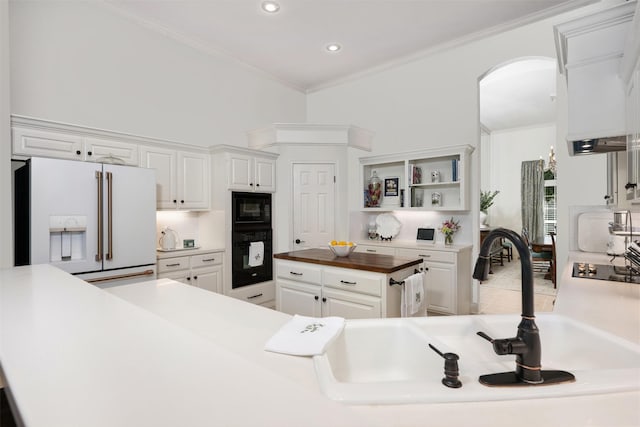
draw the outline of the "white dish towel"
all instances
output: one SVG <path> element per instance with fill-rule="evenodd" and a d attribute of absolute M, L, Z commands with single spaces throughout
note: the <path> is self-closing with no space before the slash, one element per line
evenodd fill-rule
<path fill-rule="evenodd" d="M 330 343 L 340 334 L 344 327 L 345 323 L 344 318 L 338 317 L 331 317 L 317 318 L 295 315 L 292 319 L 280 328 L 267 342 L 264 349 L 268 351 L 300 356 L 310 356 L 322 354 Z"/>
<path fill-rule="evenodd" d="M 249 257 L 248 264 L 250 267 L 254 267 L 261 266 L 264 261 L 264 242 L 261 241 L 257 242 L 251 242 L 249 249 Z"/>
<path fill-rule="evenodd" d="M 424 278 L 425 272 L 421 272 L 412 275 L 406 278 L 402 287 L 401 300 L 401 317 L 408 317 L 416 315 L 422 316 L 426 316 L 426 298 Z"/>

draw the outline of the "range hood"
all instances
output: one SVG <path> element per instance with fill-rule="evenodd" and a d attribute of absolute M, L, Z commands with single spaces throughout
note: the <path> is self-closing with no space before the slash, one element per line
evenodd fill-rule
<path fill-rule="evenodd" d="M 626 147 L 626 135 L 625 84 L 619 74 L 627 37 L 631 30 L 636 2 L 626 2 L 559 25 L 554 27 L 557 55 L 561 73 L 565 76 L 567 84 L 568 114 L 568 131 L 566 139 L 570 155 L 578 155 L 624 151 Z"/>
<path fill-rule="evenodd" d="M 567 141 L 569 153 L 571 155 L 581 155 L 625 151 L 627 146 L 626 140 L 626 136 L 620 136 L 616 137 L 612 137 Z"/>

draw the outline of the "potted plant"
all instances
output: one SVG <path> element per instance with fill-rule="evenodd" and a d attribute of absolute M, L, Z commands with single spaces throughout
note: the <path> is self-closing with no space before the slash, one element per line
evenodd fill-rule
<path fill-rule="evenodd" d="M 495 191 L 481 191 L 480 198 L 480 221 L 481 225 L 486 223 L 487 217 L 487 212 L 488 208 L 492 206 L 494 202 L 495 197 L 501 192 L 497 190 Z"/>

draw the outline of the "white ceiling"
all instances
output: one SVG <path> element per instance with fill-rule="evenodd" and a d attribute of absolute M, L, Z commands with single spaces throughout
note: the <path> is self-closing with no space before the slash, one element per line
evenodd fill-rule
<path fill-rule="evenodd" d="M 116 10 L 204 51 L 225 55 L 259 70 L 296 89 L 307 92 L 319 89 L 350 77 L 422 56 L 431 51 L 529 22 L 582 6 L 595 0 L 279 0 L 280 10 L 277 14 L 267 14 L 260 9 L 261 0 L 104 0 Z M 323 48 L 330 42 L 339 42 L 343 47 L 338 53 L 329 53 Z"/>

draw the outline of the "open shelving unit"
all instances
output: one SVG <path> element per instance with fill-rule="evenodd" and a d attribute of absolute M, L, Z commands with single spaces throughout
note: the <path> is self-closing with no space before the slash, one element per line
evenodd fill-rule
<path fill-rule="evenodd" d="M 361 207 L 365 211 L 402 210 L 432 210 L 461 211 L 469 209 L 469 187 L 468 180 L 469 176 L 470 156 L 474 149 L 471 145 L 460 145 L 447 147 L 401 153 L 390 155 L 373 156 L 360 158 L 363 195 Z M 373 207 L 367 202 L 368 184 L 374 170 L 382 182 L 382 196 L 378 206 Z M 398 178 L 397 196 L 392 196 L 385 195 L 385 181 Z"/>

